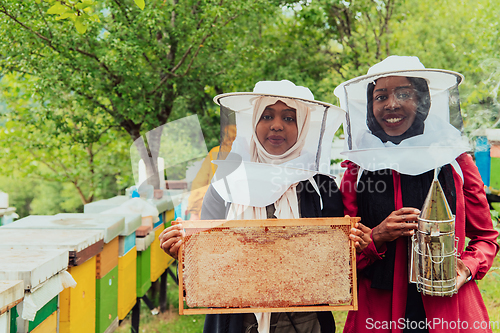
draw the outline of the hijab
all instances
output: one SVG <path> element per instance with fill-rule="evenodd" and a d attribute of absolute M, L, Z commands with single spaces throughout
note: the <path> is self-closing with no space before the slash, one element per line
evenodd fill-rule
<path fill-rule="evenodd" d="M 293 160 L 299 156 L 305 143 L 309 127 L 310 113 L 310 109 L 303 103 L 293 99 L 267 96 L 261 96 L 256 98 L 252 120 L 252 125 L 253 131 L 250 144 L 251 160 L 253 162 L 273 164 L 281 164 Z M 289 149 L 281 155 L 273 155 L 267 152 L 257 138 L 256 128 L 264 111 L 268 106 L 276 104 L 279 100 L 287 105 L 287 106 L 296 110 L 296 121 L 298 134 L 296 143 Z"/>
<path fill-rule="evenodd" d="M 309 129 L 310 115 L 311 110 L 305 103 L 289 98 L 266 96 L 260 96 L 255 98 L 252 119 L 252 128 L 253 130 L 250 145 L 250 153 L 252 162 L 272 164 L 280 164 L 288 162 L 300 156 Z M 297 140 L 293 146 L 281 155 L 273 155 L 267 152 L 257 138 L 256 129 L 258 123 L 266 107 L 274 104 L 279 101 L 284 103 L 289 107 L 296 109 Z M 275 211 L 274 215 L 278 218 L 300 218 L 296 187 L 298 182 L 290 186 L 274 204 Z M 256 207 L 232 203 L 229 209 L 227 219 L 267 219 L 267 214 L 266 207 Z"/>
<path fill-rule="evenodd" d="M 383 143 L 389 141 L 397 145 L 402 142 L 401 141 L 424 133 L 424 122 L 428 115 L 430 107 L 430 99 L 429 88 L 425 79 L 412 77 L 407 77 L 417 94 L 417 107 L 415 119 L 414 121 L 408 130 L 399 136 L 388 136 L 375 118 L 373 111 L 373 92 L 375 87 L 376 81 L 373 83 L 369 83 L 367 89 L 367 125 L 372 134 L 380 139 Z"/>
<path fill-rule="evenodd" d="M 413 175 L 418 175 L 450 163 L 458 168 L 454 161 L 461 154 L 470 149 L 469 143 L 461 134 L 459 126 L 461 116 L 458 104 L 458 91 L 457 87 L 463 80 L 463 76 L 459 73 L 438 69 L 428 69 L 415 57 L 391 56 L 372 66 L 365 75 L 354 78 L 339 85 L 334 92 L 340 100 L 341 107 L 348 112 L 344 121 L 345 149 L 342 153 L 349 160 L 355 163 L 365 170 L 373 171 L 387 169 L 392 169 L 402 174 Z M 400 136 L 394 137 L 385 136 L 373 118 L 371 109 L 372 91 L 368 92 L 369 84 L 383 77 L 396 76 L 407 78 L 411 82 L 413 78 L 421 78 L 411 83 L 417 91 L 425 91 L 420 102 L 421 107 L 412 128 Z M 430 95 L 431 104 L 422 98 Z"/>

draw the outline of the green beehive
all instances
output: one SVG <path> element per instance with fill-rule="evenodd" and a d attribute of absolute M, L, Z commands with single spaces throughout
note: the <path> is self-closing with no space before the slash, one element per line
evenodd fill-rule
<path fill-rule="evenodd" d="M 115 330 L 110 327 L 114 326 L 114 328 L 118 327 L 118 266 L 116 266 L 101 279 L 96 279 L 96 333 L 102 333 L 107 330 L 110 332 Z"/>
<path fill-rule="evenodd" d="M 500 190 L 500 157 L 491 157 L 490 176 L 490 187 L 494 189 Z"/>
<path fill-rule="evenodd" d="M 151 262 L 151 247 L 149 247 L 143 251 L 137 252 L 137 297 L 141 297 L 144 296 L 151 286 L 150 274 L 151 268 L 150 270 Z"/>
<path fill-rule="evenodd" d="M 10 310 L 10 333 L 17 333 L 17 319 L 19 316 L 19 315 L 17 311 L 17 307 L 15 307 Z"/>

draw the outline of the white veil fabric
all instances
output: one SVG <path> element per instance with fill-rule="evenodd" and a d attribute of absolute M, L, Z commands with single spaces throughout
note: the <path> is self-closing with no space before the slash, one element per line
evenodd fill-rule
<path fill-rule="evenodd" d="M 212 180 L 212 185 L 221 197 L 227 202 L 256 207 L 265 207 L 276 202 L 292 185 L 304 180 L 310 179 L 317 173 L 330 175 L 330 155 L 333 138 L 345 115 L 345 111 L 328 103 L 315 101 L 313 95 L 308 88 L 298 86 L 287 80 L 280 81 L 259 81 L 252 92 L 229 93 L 216 96 L 213 100 L 221 106 L 221 133 L 227 132 L 223 128 L 236 126 L 236 136 L 228 156 L 220 156 L 213 163 L 219 166 Z M 255 146 L 260 144 L 254 138 L 254 110 L 256 103 L 261 102 L 274 104 L 278 100 L 288 101 L 294 109 L 307 108 L 307 128 L 299 129 L 299 136 L 295 145 L 282 155 L 269 158 L 264 156 L 263 148 L 259 149 L 259 159 L 254 158 Z"/>
<path fill-rule="evenodd" d="M 426 69 L 416 57 L 391 56 L 371 67 L 366 75 L 344 82 L 335 89 L 334 93 L 340 99 L 341 107 L 348 112 L 344 121 L 344 132 L 346 136 L 345 148 L 342 154 L 365 170 L 374 171 L 385 169 L 392 169 L 400 173 L 410 175 L 417 175 L 453 162 L 461 154 L 469 149 L 469 143 L 460 133 L 461 119 L 458 96 L 458 86 L 463 80 L 463 76 L 457 72 L 435 69 Z M 398 76 L 425 79 L 429 88 L 430 100 L 430 108 L 424 123 L 424 129 L 422 134 L 403 139 L 399 144 L 395 144 L 390 141 L 384 142 L 372 133 L 367 124 L 367 91 L 369 83 L 374 83 L 377 79 L 389 76 Z"/>

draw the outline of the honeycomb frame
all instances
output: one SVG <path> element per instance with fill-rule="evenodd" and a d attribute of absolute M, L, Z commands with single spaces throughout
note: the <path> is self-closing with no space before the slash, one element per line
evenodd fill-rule
<path fill-rule="evenodd" d="M 186 221 L 182 222 L 186 235 L 179 251 L 179 314 L 205 314 L 271 312 L 292 312 L 357 310 L 356 255 L 354 244 L 348 237 L 351 229 L 360 218 L 343 217 L 337 218 L 268 219 L 262 220 L 220 220 Z"/>

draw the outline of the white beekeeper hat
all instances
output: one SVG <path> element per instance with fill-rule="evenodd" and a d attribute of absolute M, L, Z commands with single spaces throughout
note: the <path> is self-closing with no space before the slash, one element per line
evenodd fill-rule
<path fill-rule="evenodd" d="M 339 85 L 334 91 L 335 95 L 340 99 L 341 107 L 347 111 L 344 127 L 346 137 L 344 155 L 349 159 L 368 171 L 373 171 L 390 168 L 404 174 L 416 175 L 452 162 L 462 153 L 468 150 L 468 144 L 461 136 L 461 131 L 454 126 L 461 126 L 461 119 L 457 87 L 463 80 L 463 76 L 456 72 L 438 69 L 426 69 L 417 57 L 399 56 L 391 56 L 369 68 L 367 74 L 347 81 Z M 397 145 L 391 142 L 382 142 L 378 137 L 373 135 L 367 125 L 367 93 L 368 85 L 375 82 L 379 77 L 396 76 L 423 78 L 427 82 L 431 102 L 428 115 L 424 122 L 425 128 L 423 134 L 414 136 L 403 140 Z"/>
<path fill-rule="evenodd" d="M 226 160 L 219 159 L 213 162 L 219 166 L 213 180 L 213 185 L 219 194 L 227 201 L 251 206 L 262 207 L 274 202 L 293 184 L 309 178 L 318 173 L 330 174 L 331 145 L 335 133 L 344 119 L 345 111 L 331 104 L 315 100 L 311 91 L 307 87 L 298 86 L 287 80 L 280 81 L 261 81 L 256 84 L 252 92 L 238 92 L 222 94 L 215 97 L 214 102 L 221 106 L 221 134 L 227 126 L 236 126 L 236 137 L 232 143 L 230 155 Z M 254 110 L 254 103 L 262 96 L 268 97 L 283 98 L 286 104 L 286 99 L 305 104 L 309 110 L 309 128 L 299 157 L 278 165 L 251 162 L 250 145 L 254 131 L 252 124 L 252 118 Z"/>

